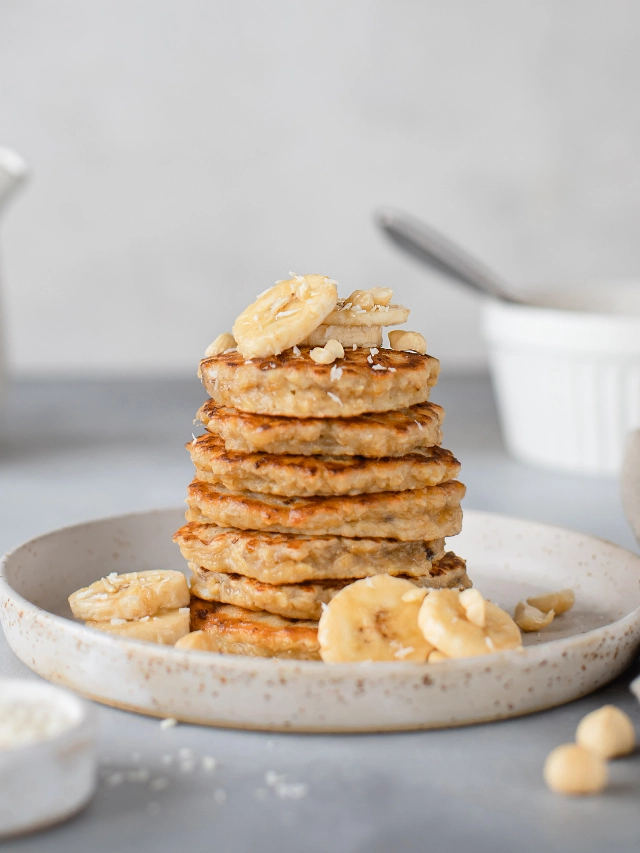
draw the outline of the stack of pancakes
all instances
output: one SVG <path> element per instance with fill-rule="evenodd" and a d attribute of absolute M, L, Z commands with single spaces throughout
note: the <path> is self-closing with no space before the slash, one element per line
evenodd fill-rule
<path fill-rule="evenodd" d="M 469 587 L 464 560 L 445 550 L 445 538 L 461 532 L 464 486 L 456 480 L 461 465 L 441 446 L 444 409 L 427 401 L 440 372 L 438 359 L 417 353 L 355 346 L 330 365 L 311 360 L 309 346 L 300 346 L 266 358 L 245 358 L 234 349 L 202 360 L 200 368 L 203 383 L 211 398 L 197 412 L 207 431 L 187 445 L 197 473 L 188 490 L 186 523 L 174 536 L 192 571 L 191 629 L 207 633 L 207 648 L 225 653 L 318 660 L 317 622 L 323 609 L 337 592 L 357 579 L 383 574 L 403 577 L 422 588 Z"/>

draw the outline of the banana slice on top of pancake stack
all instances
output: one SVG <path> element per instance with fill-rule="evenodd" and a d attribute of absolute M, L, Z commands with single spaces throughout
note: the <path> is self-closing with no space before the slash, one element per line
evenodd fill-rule
<path fill-rule="evenodd" d="M 291 275 L 257 298 L 238 318 L 231 333 L 222 333 L 207 350 L 198 372 L 210 397 L 197 412 L 206 432 L 187 444 L 197 474 L 188 489 L 186 523 L 173 537 L 192 570 L 190 632 L 176 641 L 179 648 L 268 657 L 337 660 L 391 659 L 426 660 L 433 647 L 418 637 L 417 612 L 428 590 L 470 588 L 464 561 L 445 548 L 445 538 L 461 532 L 464 487 L 457 479 L 460 465 L 451 452 L 441 447 L 444 410 L 428 400 L 438 378 L 439 361 L 426 354 L 426 342 L 417 332 L 391 331 L 389 345 L 383 345 L 383 329 L 405 323 L 410 310 L 394 303 L 390 288 L 359 289 L 340 300 L 337 282 L 323 275 Z"/>

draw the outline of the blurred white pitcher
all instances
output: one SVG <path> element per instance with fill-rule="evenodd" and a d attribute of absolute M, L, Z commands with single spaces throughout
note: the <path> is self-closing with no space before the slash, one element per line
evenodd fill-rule
<path fill-rule="evenodd" d="M 25 162 L 20 156 L 10 149 L 0 147 L 0 217 L 4 211 L 7 202 L 26 177 L 27 173 L 27 167 Z M 6 375 L 6 356 L 3 337 L 3 328 L 0 315 L 0 399 L 3 395 Z M 0 297 L 2 292 L 0 287 Z"/>

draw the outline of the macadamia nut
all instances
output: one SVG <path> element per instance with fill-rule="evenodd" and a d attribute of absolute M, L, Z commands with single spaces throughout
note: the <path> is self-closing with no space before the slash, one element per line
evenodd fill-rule
<path fill-rule="evenodd" d="M 548 756 L 544 765 L 544 779 L 549 788 L 554 792 L 571 795 L 581 795 L 598 793 L 605 789 L 608 779 L 608 773 L 605 761 L 599 756 L 579 745 L 573 744 L 566 744 L 556 747 Z"/>
<path fill-rule="evenodd" d="M 401 330 L 396 330 L 388 332 L 389 341 L 391 348 L 397 351 L 407 351 L 411 350 L 421 354 L 426 354 L 427 348 L 426 339 L 420 333 Z"/>
<path fill-rule="evenodd" d="M 537 608 L 527 603 L 521 601 L 517 603 L 514 615 L 514 621 L 523 632 L 536 632 L 548 626 L 552 621 L 556 612 L 552 609 L 545 613 Z"/>
<path fill-rule="evenodd" d="M 636 738 L 633 724 L 625 712 L 613 705 L 606 705 L 588 714 L 579 723 L 576 733 L 576 742 L 581 746 L 589 750 L 603 759 L 608 759 L 629 754 L 635 749 Z"/>
<path fill-rule="evenodd" d="M 331 339 L 322 347 L 317 347 L 311 350 L 310 356 L 313 361 L 319 364 L 331 364 L 338 358 L 344 358 L 344 350 L 342 345 L 335 339 Z"/>
<path fill-rule="evenodd" d="M 567 611 L 572 608 L 575 602 L 575 595 L 573 589 L 567 588 L 556 592 L 552 592 L 528 598 L 527 603 L 545 613 L 553 610 L 557 616 Z"/>
<path fill-rule="evenodd" d="M 228 350 L 235 349 L 236 347 L 236 342 L 232 334 L 226 332 L 221 334 L 209 345 L 205 351 L 205 357 L 210 357 L 218 355 Z"/>

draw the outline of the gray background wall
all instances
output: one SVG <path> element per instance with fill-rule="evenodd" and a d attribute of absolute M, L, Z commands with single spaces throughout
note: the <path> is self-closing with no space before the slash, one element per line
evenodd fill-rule
<path fill-rule="evenodd" d="M 639 3 L 616 0 L 326 0 L 322 1 L 118 0 L 0 0 L 0 143 L 18 149 L 32 165 L 33 181 L 3 222 L 5 302 L 11 360 L 16 372 L 89 373 L 191 372 L 204 347 L 260 291 L 289 270 L 325 272 L 341 281 L 343 291 L 374 285 L 392 285 L 401 301 L 414 307 L 410 326 L 425 331 L 431 349 L 451 370 L 477 367 L 484 358 L 475 300 L 414 266 L 383 243 L 371 224 L 371 210 L 382 202 L 406 208 L 455 236 L 516 281 L 575 280 L 637 274 L 640 268 L 640 194 Z"/>

